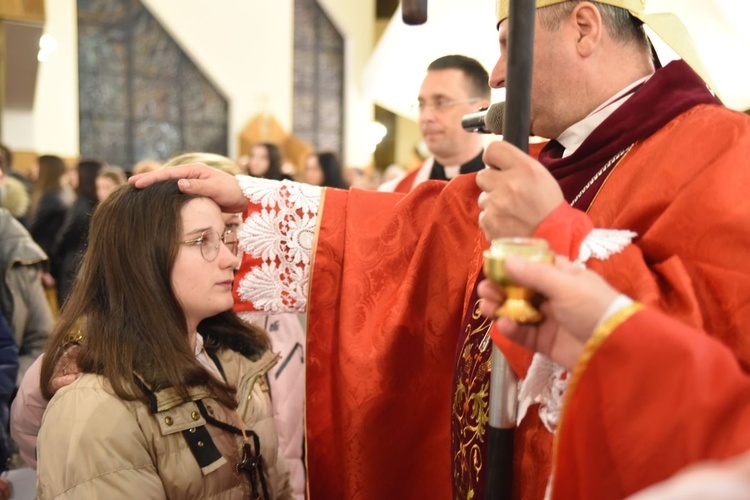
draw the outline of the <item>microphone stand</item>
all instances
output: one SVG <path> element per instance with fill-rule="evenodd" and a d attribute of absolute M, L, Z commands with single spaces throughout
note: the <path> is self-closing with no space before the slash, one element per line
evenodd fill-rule
<path fill-rule="evenodd" d="M 489 401 L 487 481 L 485 496 L 486 500 L 505 500 L 512 498 L 513 486 L 513 467 L 514 437 L 517 402 L 517 379 L 506 358 L 497 346 L 493 344 L 492 361 Z M 535 0 L 510 0 L 508 24 L 508 47 L 505 116 L 503 127 L 503 139 L 527 153 L 530 127 L 530 96 L 533 56 L 533 45 L 536 7 Z"/>

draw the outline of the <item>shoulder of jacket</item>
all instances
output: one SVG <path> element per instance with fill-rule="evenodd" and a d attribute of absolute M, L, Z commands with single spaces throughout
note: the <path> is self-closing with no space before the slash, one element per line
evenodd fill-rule
<path fill-rule="evenodd" d="M 0 208 L 0 234 L 4 235 L 0 241 L 0 262 L 7 266 L 15 262 L 23 262 L 27 264 L 37 264 L 48 259 L 46 254 L 33 239 L 27 229 L 17 220 L 12 215 L 7 209 Z"/>
<path fill-rule="evenodd" d="M 226 370 L 232 367 L 236 367 L 240 372 L 247 375 L 258 374 L 265 374 L 277 363 L 280 356 L 269 349 L 262 354 L 258 359 L 254 360 L 247 357 L 240 353 L 229 348 L 224 347 L 217 350 L 217 355 L 222 365 Z"/>
<path fill-rule="evenodd" d="M 76 406 L 75 415 L 79 417 L 83 411 L 90 412 L 96 412 L 101 405 L 107 405 L 107 415 L 111 415 L 110 411 L 114 411 L 117 406 L 127 409 L 129 413 L 135 414 L 135 406 L 144 404 L 139 401 L 128 401 L 120 399 L 114 392 L 104 376 L 95 374 L 85 373 L 80 375 L 73 383 L 58 390 L 49 403 L 47 411 L 55 407 Z M 90 402 L 89 410 L 85 409 Z"/>

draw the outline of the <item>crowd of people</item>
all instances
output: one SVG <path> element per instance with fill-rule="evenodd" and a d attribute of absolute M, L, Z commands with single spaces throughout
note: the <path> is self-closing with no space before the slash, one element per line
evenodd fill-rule
<path fill-rule="evenodd" d="M 0 147 L 0 392 L 0 430 L 10 425 L 12 439 L 0 432 L 0 461 L 13 464 L 14 453 L 38 472 L 38 498 L 92 498 L 127 495 L 148 498 L 378 499 L 484 498 L 489 475 L 488 420 L 493 343 L 518 379 L 518 390 L 506 395 L 518 404 L 505 494 L 513 498 L 684 498 L 747 498 L 750 490 L 750 435 L 745 429 L 750 410 L 750 345 L 744 337 L 749 310 L 750 272 L 743 264 L 750 235 L 741 221 L 750 211 L 744 165 L 750 155 L 750 117 L 727 109 L 683 60 L 659 66 L 639 16 L 625 0 L 537 0 L 529 133 L 548 140 L 528 154 L 503 141 L 489 144 L 461 127 L 461 117 L 490 105 L 490 87 L 503 88 L 507 80 L 508 3 L 498 1 L 499 58 L 491 73 L 467 56 L 447 55 L 430 63 L 418 93 L 419 127 L 430 156 L 415 169 L 371 190 L 353 188 L 336 153 L 315 150 L 291 172 L 278 144 L 258 142 L 238 161 L 207 152 L 189 152 L 156 164 L 144 161 L 129 172 L 89 158 L 70 164 L 56 155 L 42 155 L 27 176 L 14 169 L 11 150 Z M 510 280 L 537 292 L 542 321 L 529 325 L 496 315 L 511 292 L 484 276 L 482 262 L 490 241 L 508 237 L 541 239 L 557 254 L 551 265 L 509 257 L 504 264 Z M 7 481 L 0 477 L 0 499 L 9 497 Z"/>

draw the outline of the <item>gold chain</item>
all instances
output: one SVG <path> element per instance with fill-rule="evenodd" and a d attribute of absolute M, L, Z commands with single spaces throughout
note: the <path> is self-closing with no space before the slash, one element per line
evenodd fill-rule
<path fill-rule="evenodd" d="M 588 182 L 577 195 L 570 204 L 571 207 L 575 205 L 586 191 L 594 184 L 594 182 L 616 162 L 631 150 L 635 143 L 634 143 L 619 152 L 606 163 Z"/>

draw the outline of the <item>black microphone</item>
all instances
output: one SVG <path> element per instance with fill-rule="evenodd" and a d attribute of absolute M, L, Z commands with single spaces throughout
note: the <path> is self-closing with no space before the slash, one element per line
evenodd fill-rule
<path fill-rule="evenodd" d="M 470 114 L 464 115 L 462 119 L 462 125 L 463 129 L 470 132 L 487 133 L 498 135 L 502 135 L 503 131 L 504 116 L 505 110 L 505 102 L 499 102 L 491 105 L 486 109 Z"/>

